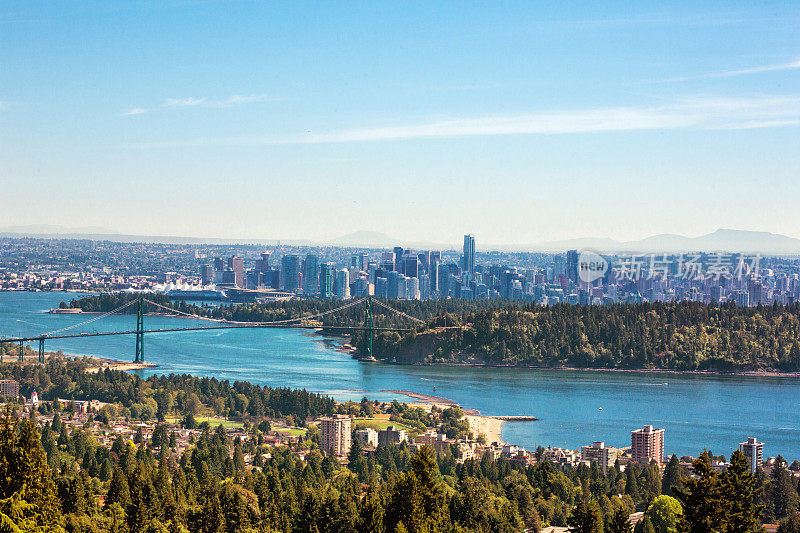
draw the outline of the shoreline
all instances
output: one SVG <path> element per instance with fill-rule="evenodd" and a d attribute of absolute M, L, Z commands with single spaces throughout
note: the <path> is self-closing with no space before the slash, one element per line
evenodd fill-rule
<path fill-rule="evenodd" d="M 409 363 L 394 362 L 390 363 L 384 360 L 376 359 L 378 363 L 408 366 L 447 367 L 457 368 L 461 367 L 534 370 L 556 370 L 586 372 L 606 372 L 679 375 L 763 377 L 796 378 L 800 379 L 800 372 L 786 372 L 774 370 L 719 371 L 715 370 L 683 370 L 652 368 L 631 369 L 625 368 L 607 368 L 585 367 L 555 366 L 523 365 L 508 365 L 484 363 L 425 363 L 421 362 Z"/>
<path fill-rule="evenodd" d="M 736 371 L 708 370 L 685 370 L 650 368 L 607 368 L 556 366 L 524 365 L 512 365 L 470 362 L 447 362 L 437 363 L 415 362 L 408 363 L 396 362 L 390 362 L 380 359 L 362 359 L 357 356 L 357 349 L 346 341 L 347 336 L 331 333 L 326 333 L 322 328 L 313 330 L 316 334 L 334 341 L 336 350 L 350 355 L 355 359 L 367 362 L 376 362 L 384 364 L 392 364 L 408 366 L 496 368 L 501 369 L 552 370 L 629 373 L 683 375 L 718 376 L 733 376 L 781 378 L 800 378 L 800 372 L 785 372 L 777 370 L 750 370 Z M 147 313 L 146 316 L 152 316 L 197 319 L 176 314 L 168 313 Z M 209 319 L 216 322 L 225 323 L 237 323 L 223 319 Z M 98 311 L 82 311 L 78 314 L 103 314 Z"/>
<path fill-rule="evenodd" d="M 487 443 L 495 443 L 506 444 L 502 439 L 502 428 L 505 421 L 501 418 L 493 416 L 483 415 L 476 409 L 472 409 L 464 408 L 454 401 L 447 398 L 409 391 L 403 390 L 386 389 L 379 391 L 384 393 L 388 392 L 407 396 L 418 401 L 415 402 L 406 402 L 409 406 L 422 408 L 428 411 L 434 406 L 440 409 L 452 407 L 459 407 L 464 411 L 464 415 L 475 438 L 481 434 L 485 435 Z"/>

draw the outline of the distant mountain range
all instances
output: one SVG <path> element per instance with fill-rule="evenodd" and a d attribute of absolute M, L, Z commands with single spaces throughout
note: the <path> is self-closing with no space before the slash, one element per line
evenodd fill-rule
<path fill-rule="evenodd" d="M 800 239 L 767 232 L 727 229 L 719 229 L 715 232 L 697 237 L 689 237 L 673 234 L 661 234 L 634 241 L 621 241 L 605 238 L 583 238 L 543 242 L 526 245 L 479 245 L 480 250 L 562 252 L 571 249 L 590 249 L 600 252 L 628 252 L 657 253 L 703 251 L 743 252 L 769 254 L 800 254 Z M 99 227 L 86 227 L 74 228 L 51 225 L 32 225 L 0 228 L 0 237 L 17 238 L 21 237 L 71 239 L 106 240 L 114 242 L 147 242 L 169 244 L 216 244 L 225 245 L 242 244 L 274 246 L 280 243 L 299 246 L 330 246 L 372 249 L 390 249 L 395 246 L 416 249 L 459 249 L 460 245 L 418 241 L 404 241 L 379 232 L 363 230 L 354 232 L 328 241 L 257 239 L 231 239 L 164 236 L 130 235 Z"/>
<path fill-rule="evenodd" d="M 635 241 L 617 241 L 605 238 L 590 238 L 555 241 L 535 244 L 525 248 L 544 251 L 561 251 L 569 249 L 583 249 L 587 248 L 605 252 L 654 252 L 654 253 L 699 251 L 718 252 L 743 252 L 769 254 L 800 254 L 800 239 L 767 232 L 726 229 L 719 229 L 714 232 L 697 237 L 689 237 L 673 234 L 662 234 Z"/>

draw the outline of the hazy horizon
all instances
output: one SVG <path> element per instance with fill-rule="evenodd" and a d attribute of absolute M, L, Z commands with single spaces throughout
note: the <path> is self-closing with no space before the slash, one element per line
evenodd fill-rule
<path fill-rule="evenodd" d="M 800 237 L 795 199 L 800 195 L 800 48 L 796 39 L 800 10 L 787 3 L 681 2 L 669 5 L 485 3 L 377 5 L 369 4 L 266 4 L 246 1 L 197 3 L 132 1 L 128 2 L 6 2 L 0 10 L 0 168 L 4 195 L 0 227 L 40 224 L 107 227 L 123 234 L 193 236 L 209 238 L 328 241 L 355 231 L 376 231 L 402 240 L 458 244 L 461 234 L 475 232 L 481 243 L 512 246 L 593 236 L 629 241 L 666 233 L 697 237 L 725 227 Z"/>

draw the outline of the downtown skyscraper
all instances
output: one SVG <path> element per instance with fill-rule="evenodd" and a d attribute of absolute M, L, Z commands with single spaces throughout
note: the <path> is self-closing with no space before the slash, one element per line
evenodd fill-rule
<path fill-rule="evenodd" d="M 474 234 L 464 235 L 463 254 L 463 271 L 468 274 L 470 281 L 474 280 L 475 270 L 475 238 Z"/>

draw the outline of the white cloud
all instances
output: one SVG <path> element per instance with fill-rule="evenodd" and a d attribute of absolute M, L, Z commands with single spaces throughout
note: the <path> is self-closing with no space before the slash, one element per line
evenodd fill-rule
<path fill-rule="evenodd" d="M 631 131 L 693 129 L 704 130 L 727 130 L 795 126 L 800 120 L 800 97 L 776 96 L 759 96 L 750 98 L 717 98 L 703 97 L 687 98 L 668 105 L 648 107 L 613 107 L 597 109 L 545 112 L 442 120 L 412 124 L 336 130 L 299 136 L 211 138 L 169 143 L 168 146 L 317 144 L 403 140 L 429 138 L 453 138 L 478 136 L 591 133 Z M 166 146 L 161 144 L 145 146 Z"/>
<path fill-rule="evenodd" d="M 781 64 L 769 65 L 764 66 L 718 73 L 709 75 L 708 77 L 717 77 L 719 78 L 754 74 L 768 72 L 787 70 L 800 69 L 800 58 L 799 58 L 791 62 Z"/>
<path fill-rule="evenodd" d="M 148 110 L 144 108 L 133 108 L 124 112 L 119 115 L 120 117 L 144 114 L 148 112 Z"/>
<path fill-rule="evenodd" d="M 169 98 L 163 104 L 164 107 L 192 107 L 223 108 L 238 105 L 277 101 L 277 99 L 267 94 L 261 94 L 243 95 L 235 94 L 226 98 L 218 99 L 203 97 Z"/>
<path fill-rule="evenodd" d="M 193 107 L 203 105 L 207 102 L 207 98 L 203 97 L 199 98 L 191 97 L 185 98 L 167 98 L 162 106 L 167 107 Z"/>
<path fill-rule="evenodd" d="M 677 82 L 707 79 L 716 79 L 750 75 L 771 72 L 800 69 L 800 58 L 790 62 L 735 70 L 709 73 L 694 76 L 676 77 L 658 80 L 660 82 Z"/>

